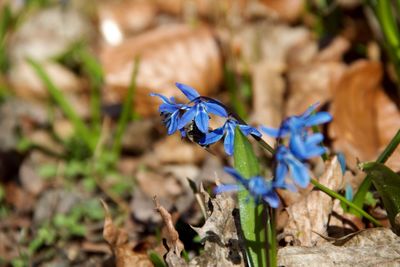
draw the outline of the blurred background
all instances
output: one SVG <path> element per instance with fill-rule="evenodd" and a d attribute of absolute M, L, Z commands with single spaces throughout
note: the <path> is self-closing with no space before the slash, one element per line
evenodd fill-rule
<path fill-rule="evenodd" d="M 159 99 L 148 95 L 153 92 L 184 100 L 174 82 L 185 83 L 197 89 L 201 94 L 221 100 L 250 124 L 277 127 L 286 116 L 302 113 L 311 104 L 319 101 L 321 109 L 333 113 L 334 121 L 322 130 L 327 136 L 330 151 L 344 153 L 349 171 L 346 177 L 347 184 L 355 191 L 363 178 L 356 166 L 357 161 L 374 160 L 400 126 L 398 78 L 399 68 L 397 20 L 398 14 L 394 5 L 379 13 L 375 1 L 341 0 L 126 0 L 122 1 L 34 0 L 0 0 L 0 266 L 114 266 L 111 250 L 103 238 L 104 211 L 100 203 L 101 198 L 107 203 L 115 223 L 126 230 L 135 253 L 160 257 L 166 252 L 161 242 L 162 230 L 161 216 L 155 211 L 152 198 L 155 194 L 164 207 L 171 212 L 188 257 L 201 253 L 202 245 L 189 225 L 200 226 L 205 221 L 187 178 L 192 179 L 197 187 L 202 183 L 210 189 L 217 178 L 223 182 L 233 182 L 221 169 L 230 163 L 219 144 L 212 146 L 212 154 L 178 135 L 167 136 L 158 112 Z M 395 152 L 387 164 L 397 172 L 400 168 L 399 153 Z M 381 27 L 389 11 L 395 29 L 392 33 Z M 265 137 L 272 145 L 274 140 Z M 354 219 L 362 227 L 362 221 Z"/>

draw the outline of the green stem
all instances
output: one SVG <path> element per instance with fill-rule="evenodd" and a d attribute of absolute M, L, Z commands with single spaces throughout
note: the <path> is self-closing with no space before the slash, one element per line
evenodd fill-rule
<path fill-rule="evenodd" d="M 347 199 L 341 195 L 333 191 L 327 187 L 321 184 L 316 180 L 315 179 L 311 179 L 311 183 L 317 188 L 332 197 L 338 199 L 347 205 L 354 209 L 377 226 L 382 226 L 382 224 L 366 212 Z"/>
<path fill-rule="evenodd" d="M 359 208 L 361 208 L 362 207 L 364 203 L 365 197 L 370 188 L 372 184 L 372 177 L 371 175 L 367 175 L 365 179 L 363 181 L 354 197 L 352 202 Z M 385 163 L 395 150 L 400 142 L 400 130 L 399 130 L 389 143 L 384 150 L 379 156 L 376 161 L 378 163 Z M 361 214 L 354 210 L 350 210 L 350 212 L 356 215 L 361 215 Z"/>

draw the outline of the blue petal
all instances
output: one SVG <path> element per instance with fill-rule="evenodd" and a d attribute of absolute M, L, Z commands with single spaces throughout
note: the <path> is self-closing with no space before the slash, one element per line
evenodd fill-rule
<path fill-rule="evenodd" d="M 211 102 L 205 102 L 204 104 L 206 105 L 207 109 L 208 112 L 222 117 L 227 117 L 228 115 L 224 107 L 223 108 L 220 104 Z"/>
<path fill-rule="evenodd" d="M 345 196 L 347 200 L 352 201 L 353 199 L 353 190 L 350 184 L 346 184 L 345 191 Z"/>
<path fill-rule="evenodd" d="M 206 134 L 204 141 L 203 141 L 199 144 L 203 145 L 207 145 L 212 144 L 218 141 L 223 137 L 224 131 L 222 127 L 220 127 L 211 132 Z"/>
<path fill-rule="evenodd" d="M 305 141 L 305 144 L 308 148 L 308 146 L 313 146 L 318 144 L 322 142 L 324 137 L 321 133 L 314 133 L 316 134 L 308 135 Z"/>
<path fill-rule="evenodd" d="M 196 109 L 195 122 L 198 128 L 201 132 L 206 133 L 208 132 L 209 118 L 209 117 L 205 109 L 204 105 L 200 104 L 195 105 Z"/>
<path fill-rule="evenodd" d="M 305 145 L 299 134 L 292 134 L 290 140 L 289 146 L 292 153 L 297 157 L 301 159 L 307 159 L 306 154 L 306 150 Z"/>
<path fill-rule="evenodd" d="M 240 129 L 241 130 L 243 134 L 247 136 L 247 135 L 252 134 L 256 136 L 261 137 L 262 135 L 256 128 L 246 125 L 239 125 Z"/>
<path fill-rule="evenodd" d="M 280 185 L 284 185 L 286 176 L 288 171 L 288 169 L 286 165 L 281 162 L 278 162 L 276 168 L 275 173 L 275 177 L 276 183 Z"/>
<path fill-rule="evenodd" d="M 239 190 L 243 189 L 240 185 L 234 184 L 228 184 L 224 185 L 220 185 L 215 188 L 214 191 L 215 194 L 218 194 L 226 192 L 241 191 Z"/>
<path fill-rule="evenodd" d="M 279 206 L 280 202 L 279 197 L 275 191 L 271 191 L 271 192 L 263 197 L 263 200 L 269 204 L 272 208 L 277 208 Z"/>
<path fill-rule="evenodd" d="M 292 177 L 293 181 L 299 186 L 305 189 L 308 185 L 310 180 L 307 169 L 303 164 L 294 158 L 290 160 L 289 159 L 288 166 L 289 167 Z"/>
<path fill-rule="evenodd" d="M 315 146 L 313 147 L 307 147 L 307 151 L 306 152 L 303 156 L 304 156 L 304 159 L 309 159 L 315 157 L 320 156 L 325 153 L 326 153 L 327 149 L 321 146 Z"/>
<path fill-rule="evenodd" d="M 305 118 L 309 116 L 316 110 L 319 105 L 319 102 L 317 102 L 313 104 L 308 108 L 307 109 L 300 117 Z"/>
<path fill-rule="evenodd" d="M 226 153 L 230 156 L 232 156 L 234 152 L 234 128 L 232 127 L 228 127 L 228 130 L 227 128 L 226 133 L 224 141 L 224 148 Z"/>
<path fill-rule="evenodd" d="M 166 96 L 156 93 L 150 93 L 150 96 L 156 96 L 160 98 L 161 98 L 161 100 L 165 103 L 171 104 L 175 104 L 173 101 L 172 99 L 172 101 L 167 98 Z"/>
<path fill-rule="evenodd" d="M 284 137 L 288 135 L 289 134 L 288 127 L 284 124 L 283 123 L 282 127 L 275 129 L 277 128 L 272 128 L 264 126 L 262 126 L 260 127 L 263 132 L 270 136 L 275 138 Z"/>
<path fill-rule="evenodd" d="M 196 114 L 196 110 L 193 106 L 192 108 L 188 109 L 182 116 L 179 121 L 178 125 L 178 129 L 182 129 L 183 128 L 189 123 L 192 121 Z"/>
<path fill-rule="evenodd" d="M 178 112 L 174 112 L 169 119 L 170 123 L 168 127 L 168 135 L 170 135 L 174 133 L 177 129 L 178 123 L 178 118 L 179 120 L 178 116 L 179 114 Z"/>
<path fill-rule="evenodd" d="M 179 129 L 182 139 L 183 138 L 185 138 L 187 136 L 186 133 L 185 129 L 183 128 Z"/>
<path fill-rule="evenodd" d="M 244 185 L 247 184 L 247 180 L 240 175 L 234 168 L 226 167 L 224 167 L 224 171 L 226 172 L 235 178 L 236 180 Z"/>
<path fill-rule="evenodd" d="M 346 160 L 344 154 L 339 152 L 337 155 L 338 160 L 340 164 L 343 175 L 344 174 L 346 170 Z"/>
<path fill-rule="evenodd" d="M 305 126 L 308 127 L 326 123 L 332 120 L 332 116 L 330 113 L 326 112 L 319 112 L 311 116 L 305 120 Z"/>
<path fill-rule="evenodd" d="M 178 108 L 179 110 L 180 106 L 176 104 L 162 103 L 164 104 L 161 104 L 159 108 L 159 112 L 165 112 L 170 113 L 175 112 Z"/>
<path fill-rule="evenodd" d="M 201 95 L 196 91 L 196 90 L 189 86 L 184 84 L 178 83 L 174 84 L 179 88 L 186 97 L 191 101 L 192 101 Z"/>

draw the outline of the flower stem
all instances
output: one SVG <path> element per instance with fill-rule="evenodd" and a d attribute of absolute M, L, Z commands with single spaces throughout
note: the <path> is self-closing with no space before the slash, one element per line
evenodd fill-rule
<path fill-rule="evenodd" d="M 347 205 L 354 209 L 377 226 L 382 226 L 382 224 L 370 215 L 352 202 L 348 200 L 344 197 L 336 192 L 321 184 L 316 180 L 315 179 L 311 179 L 311 183 L 317 188 L 332 197 L 338 199 Z"/>

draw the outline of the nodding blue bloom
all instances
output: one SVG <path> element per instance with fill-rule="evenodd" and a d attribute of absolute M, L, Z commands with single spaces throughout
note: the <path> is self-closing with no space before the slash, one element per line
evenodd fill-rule
<path fill-rule="evenodd" d="M 243 186 L 252 195 L 258 204 L 261 200 L 269 204 L 271 207 L 276 208 L 278 207 L 280 202 L 277 194 L 274 189 L 275 189 L 274 183 L 272 181 L 268 181 L 261 176 L 256 176 L 246 179 L 239 174 L 235 169 L 226 167 L 223 169 L 229 174 L 235 178 L 240 184 L 233 184 L 221 185 L 216 188 L 215 191 L 216 194 L 233 191 L 238 191 L 243 190 Z"/>
<path fill-rule="evenodd" d="M 209 145 L 214 143 L 218 141 L 225 135 L 224 143 L 224 147 L 225 151 L 228 155 L 232 156 L 234 152 L 234 143 L 235 129 L 237 125 L 245 136 L 252 134 L 256 136 L 261 137 L 261 133 L 257 129 L 250 126 L 246 125 L 239 124 L 237 120 L 232 118 L 228 118 L 222 127 L 216 129 L 206 134 L 204 140 L 199 144 L 204 145 Z"/>
<path fill-rule="evenodd" d="M 195 124 L 201 132 L 206 133 L 208 132 L 209 121 L 209 117 L 208 113 L 214 114 L 223 117 L 227 117 L 228 114 L 224 107 L 218 101 L 210 99 L 206 99 L 202 98 L 198 92 L 194 89 L 189 86 L 179 83 L 175 84 L 190 101 L 190 103 L 193 103 L 193 106 L 186 106 L 186 111 L 180 119 L 177 127 L 180 129 L 184 128 L 187 124 L 194 120 Z"/>
<path fill-rule="evenodd" d="M 151 93 L 150 96 L 156 96 L 160 98 L 163 102 L 160 106 L 159 111 L 163 117 L 164 117 L 163 122 L 167 128 L 169 136 L 170 135 L 174 133 L 178 130 L 178 126 L 181 111 L 186 109 L 186 106 L 182 104 L 177 104 L 173 98 L 168 99 L 168 98 L 160 94 L 155 93 Z M 180 131 L 182 129 L 180 127 L 179 129 Z M 181 135 L 183 132 L 181 131 Z"/>
<path fill-rule="evenodd" d="M 320 112 L 314 113 L 319 104 L 320 103 L 316 103 L 311 106 L 302 114 L 298 116 L 292 116 L 283 121 L 280 128 L 276 129 L 263 126 L 261 127 L 264 132 L 272 137 L 279 138 L 288 136 L 289 134 L 294 135 L 301 135 L 305 133 L 307 129 L 306 128 L 326 123 L 332 120 L 332 115 L 327 112 Z"/>
<path fill-rule="evenodd" d="M 288 172 L 290 173 L 294 183 L 303 188 L 307 187 L 310 181 L 310 177 L 308 173 L 308 169 L 306 165 L 297 158 L 287 147 L 280 145 L 276 151 L 275 157 L 277 165 L 275 171 L 275 179 L 276 185 L 283 188 L 287 188 L 292 191 L 295 189 L 289 185 L 285 183 L 285 178 Z"/>

